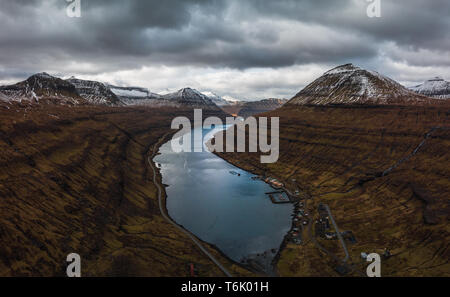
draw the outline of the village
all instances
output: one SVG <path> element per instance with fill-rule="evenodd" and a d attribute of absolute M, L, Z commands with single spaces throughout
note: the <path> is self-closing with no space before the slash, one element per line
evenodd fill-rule
<path fill-rule="evenodd" d="M 350 264 L 350 257 L 347 245 L 353 245 L 358 242 L 354 234 L 351 230 L 339 230 L 337 223 L 335 222 L 330 209 L 327 204 L 319 203 L 315 210 L 308 208 L 308 201 L 312 201 L 314 198 L 297 188 L 296 180 L 292 178 L 292 184 L 288 185 L 273 177 L 256 175 L 250 178 L 254 180 L 261 180 L 270 185 L 275 190 L 270 192 L 265 193 L 273 204 L 293 204 L 292 222 L 291 227 L 285 239 L 285 244 L 293 244 L 297 246 L 302 246 L 311 242 L 320 250 L 332 258 L 336 266 L 334 268 L 339 275 L 346 275 L 354 271 L 361 276 L 364 274 L 355 267 L 355 258 Z M 333 252 L 329 250 L 331 242 L 335 242 L 341 247 L 344 252 L 344 258 L 340 258 Z M 362 251 L 359 261 L 364 264 L 368 256 L 368 252 Z M 385 248 L 382 255 L 385 260 L 391 256 L 389 249 Z M 258 253 L 257 257 L 266 258 L 268 251 L 259 255 Z M 239 173 L 230 171 L 231 174 L 240 176 Z M 296 189 L 291 192 L 287 187 Z M 251 262 L 251 258 L 245 260 Z M 272 253 L 277 252 L 273 249 Z"/>

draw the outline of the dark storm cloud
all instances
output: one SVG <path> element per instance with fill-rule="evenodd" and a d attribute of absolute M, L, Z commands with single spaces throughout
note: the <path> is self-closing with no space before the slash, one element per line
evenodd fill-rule
<path fill-rule="evenodd" d="M 382 19 L 369 19 L 366 15 L 367 2 L 363 0 L 326 1 L 322 0 L 279 0 L 275 1 L 253 0 L 240 1 L 186 0 L 143 1 L 131 0 L 82 0 L 82 18 L 68 18 L 65 13 L 67 2 L 63 0 L 2 0 L 0 8 L 0 76 L 6 77 L 10 74 L 48 70 L 59 73 L 74 71 L 80 73 L 98 73 L 137 68 L 147 65 L 186 65 L 244 69 L 255 67 L 268 67 L 273 68 L 314 63 L 331 65 L 351 61 L 368 61 L 376 59 L 380 52 L 396 59 L 407 59 L 407 63 L 413 65 L 424 65 L 423 56 L 413 53 L 426 50 L 447 54 L 450 47 L 449 1 L 445 0 L 422 1 L 418 0 L 399 1 L 382 0 Z M 382 45 L 390 42 L 396 46 L 395 52 L 389 53 L 383 52 Z M 432 63 L 439 63 L 439 59 L 429 59 Z M 409 55 L 403 55 L 401 51 L 408 51 Z"/>

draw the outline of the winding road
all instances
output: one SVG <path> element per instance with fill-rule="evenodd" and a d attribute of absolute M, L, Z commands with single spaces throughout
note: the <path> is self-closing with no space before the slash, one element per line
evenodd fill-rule
<path fill-rule="evenodd" d="M 155 166 L 152 161 L 153 157 L 156 155 L 158 147 L 161 143 L 170 133 L 163 136 L 153 147 L 153 151 L 151 155 L 147 157 L 147 161 L 153 172 L 153 182 L 157 188 L 158 192 L 158 199 L 160 212 L 163 218 L 179 230 L 188 236 L 199 248 L 227 277 L 232 277 L 231 273 L 211 254 L 194 235 L 189 232 L 177 224 L 165 213 L 165 209 L 162 202 L 162 189 L 161 185 L 157 182 L 157 174 Z"/>

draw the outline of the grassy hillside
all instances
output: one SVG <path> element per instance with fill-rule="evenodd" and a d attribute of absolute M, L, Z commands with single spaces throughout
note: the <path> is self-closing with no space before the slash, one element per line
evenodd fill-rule
<path fill-rule="evenodd" d="M 284 276 L 316 276 L 339 275 L 336 270 L 344 256 L 344 252 L 337 240 L 326 240 L 318 236 L 314 223 L 319 217 L 318 208 L 319 202 L 328 204 L 341 231 L 352 231 L 357 241 L 353 244 L 347 243 L 350 253 L 350 266 L 355 270 L 347 275 L 364 275 L 367 264 L 360 257 L 361 252 L 382 254 L 386 247 L 393 256 L 382 260 L 382 276 L 450 276 L 449 252 L 450 232 L 449 218 L 450 207 L 450 109 L 442 107 L 327 107 L 287 106 L 280 109 L 263 115 L 280 117 L 280 158 L 275 164 L 260 164 L 258 153 L 223 153 L 219 155 L 239 167 L 282 180 L 291 191 L 300 190 L 300 198 L 305 198 L 306 209 L 313 221 L 303 231 L 303 245 L 286 244 L 281 253 L 277 266 L 280 274 Z"/>
<path fill-rule="evenodd" d="M 64 276 L 67 264 L 66 257 L 71 252 L 80 253 L 82 260 L 82 275 L 87 276 L 189 276 L 189 264 L 194 263 L 201 276 L 223 276 L 222 272 L 184 235 L 163 219 L 158 208 L 157 191 L 146 163 L 148 149 L 170 130 L 171 118 L 181 114 L 192 115 L 191 111 L 168 109 L 41 106 L 0 105 L 0 256 L 0 276 Z M 230 262 L 207 244 L 209 250 L 235 275 L 249 275 L 246 271 Z"/>

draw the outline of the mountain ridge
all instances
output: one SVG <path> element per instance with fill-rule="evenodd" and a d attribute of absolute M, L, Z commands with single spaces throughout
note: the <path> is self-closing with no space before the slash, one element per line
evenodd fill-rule
<path fill-rule="evenodd" d="M 100 82 L 89 80 L 84 80 L 76 78 L 72 76 L 72 77 L 66 80 L 67 81 L 74 85 L 80 96 L 87 100 L 89 103 L 97 105 L 122 105 L 122 103 L 118 97 L 111 90 L 106 84 Z"/>
<path fill-rule="evenodd" d="M 163 95 L 161 95 L 161 99 L 168 100 L 175 103 L 189 106 L 194 107 L 205 107 L 209 109 L 219 110 L 220 108 L 214 103 L 212 99 L 198 91 L 189 87 L 185 87 L 175 92 Z"/>
<path fill-rule="evenodd" d="M 430 98 L 413 92 L 409 90 L 397 82 L 374 71 L 370 71 L 350 64 L 344 64 L 328 71 L 308 85 L 293 97 L 288 103 L 299 105 L 321 105 L 346 104 L 365 105 L 369 104 L 382 105 L 414 105 L 431 103 Z"/>
<path fill-rule="evenodd" d="M 450 99 L 450 82 L 446 81 L 442 78 L 438 76 L 428 80 L 423 83 L 413 87 L 408 88 L 417 93 L 437 99 Z"/>
<path fill-rule="evenodd" d="M 89 103 L 88 101 L 81 97 L 77 91 L 74 85 L 58 77 L 52 76 L 45 72 L 40 72 L 29 77 L 25 80 L 12 85 L 0 86 L 0 91 L 8 100 L 18 102 L 27 101 L 31 103 L 38 103 L 42 102 L 54 104 L 80 105 Z"/>

